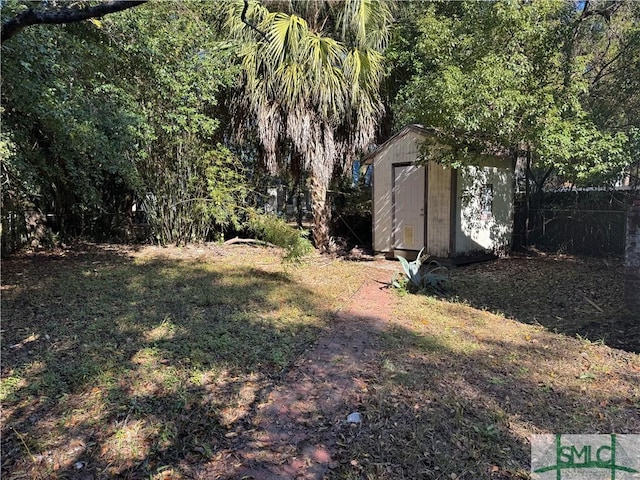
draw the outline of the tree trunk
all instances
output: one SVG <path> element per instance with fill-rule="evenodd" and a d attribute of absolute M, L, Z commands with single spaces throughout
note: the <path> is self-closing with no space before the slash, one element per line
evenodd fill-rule
<path fill-rule="evenodd" d="M 629 207 L 627 215 L 626 240 L 624 274 L 624 296 L 625 304 L 630 311 L 638 311 L 640 308 L 640 194 L 638 194 Z"/>
<path fill-rule="evenodd" d="M 312 173 L 311 176 L 311 187 L 312 209 L 314 225 L 313 232 L 313 237 L 316 248 L 320 250 L 323 254 L 328 251 L 330 242 L 329 230 L 331 217 L 331 211 L 327 196 L 329 179 L 325 180 Z"/>
<path fill-rule="evenodd" d="M 527 248 L 529 247 L 529 238 L 531 219 L 531 151 L 531 147 L 528 145 L 526 155 L 526 163 L 525 180 L 526 184 L 525 191 L 525 201 L 526 215 L 524 227 L 523 238 L 524 247 Z"/>

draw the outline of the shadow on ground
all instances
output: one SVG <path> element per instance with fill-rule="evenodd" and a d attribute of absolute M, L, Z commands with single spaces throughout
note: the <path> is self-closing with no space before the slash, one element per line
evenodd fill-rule
<path fill-rule="evenodd" d="M 89 251 L 69 251 L 3 260 L 2 331 L 2 478 L 146 478 L 168 472 L 191 471 L 214 460 L 219 451 L 233 447 L 228 428 L 250 414 L 266 390 L 283 375 L 289 364 L 316 338 L 326 319 L 322 294 L 295 283 L 285 272 L 259 266 L 259 254 L 243 263 L 216 260 L 133 257 L 126 250 L 96 248 Z"/>
<path fill-rule="evenodd" d="M 639 356 L 550 332 L 551 312 L 562 318 L 578 318 L 585 305 L 568 292 L 562 309 L 559 296 L 543 301 L 543 289 L 556 291 L 568 282 L 607 313 L 610 301 L 581 276 L 596 270 L 579 265 L 569 274 L 566 267 L 513 261 L 506 269 L 497 262 L 454 272 L 455 292 L 470 305 L 413 296 L 401 297 L 377 287 L 379 298 L 355 296 L 351 301 L 362 308 L 330 313 L 322 293 L 292 280 L 292 276 L 258 262 L 259 254 L 240 263 L 225 259 L 138 258 L 123 252 L 95 251 L 60 259 L 50 256 L 3 261 L 2 478 L 235 478 L 392 479 L 411 478 L 504 479 L 527 478 L 530 435 L 537 433 L 636 432 L 640 430 Z M 356 410 L 365 418 L 361 424 L 348 424 L 345 417 Z M 501 311 L 517 322 L 472 307 Z"/>
<path fill-rule="evenodd" d="M 509 322 L 496 316 L 493 325 L 487 324 L 481 315 L 469 314 L 456 325 L 441 323 L 430 316 L 428 307 L 419 313 L 408 317 L 382 334 L 379 371 L 367 379 L 368 394 L 360 407 L 365 419 L 362 426 L 355 428 L 344 426 L 337 432 L 340 466 L 334 473 L 333 478 L 349 479 L 450 478 L 474 480 L 529 478 L 531 435 L 545 433 L 635 433 L 640 430 L 640 390 L 638 379 L 640 364 L 637 356 L 527 327 L 520 337 L 500 334 L 499 322 Z"/>
<path fill-rule="evenodd" d="M 550 331 L 588 339 L 593 342 L 602 342 L 612 347 L 640 353 L 640 313 L 625 310 L 623 300 L 623 263 L 621 258 L 594 258 L 557 255 L 535 257 L 519 256 L 457 268 L 452 271 L 452 300 L 462 301 L 478 309 L 499 313 L 527 324 L 542 325 Z"/>

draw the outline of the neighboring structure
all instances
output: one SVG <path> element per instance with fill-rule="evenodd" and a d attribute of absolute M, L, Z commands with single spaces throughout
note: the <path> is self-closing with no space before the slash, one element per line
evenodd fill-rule
<path fill-rule="evenodd" d="M 460 261 L 508 251 L 511 243 L 513 227 L 513 208 L 514 186 L 512 161 L 508 159 L 484 155 L 472 165 L 454 169 L 432 162 L 422 165 L 415 165 L 419 158 L 419 146 L 432 132 L 418 125 L 409 125 L 365 158 L 363 163 L 373 165 L 373 248 L 375 252 L 383 252 L 388 257 L 400 256 L 413 257 L 424 247 L 425 252 L 435 257 Z"/>
<path fill-rule="evenodd" d="M 281 184 L 273 187 L 268 187 L 263 206 L 264 212 L 287 216 L 288 217 L 307 217 L 311 211 L 311 198 L 310 191 L 306 187 L 300 190 L 292 190 L 285 185 Z"/>

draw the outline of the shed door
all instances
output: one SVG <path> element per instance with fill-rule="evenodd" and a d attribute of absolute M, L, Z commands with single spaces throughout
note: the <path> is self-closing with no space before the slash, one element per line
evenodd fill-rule
<path fill-rule="evenodd" d="M 424 245 L 425 218 L 424 214 L 425 202 L 425 170 L 423 166 L 406 165 L 393 167 L 393 243 L 394 249 L 420 250 Z"/>

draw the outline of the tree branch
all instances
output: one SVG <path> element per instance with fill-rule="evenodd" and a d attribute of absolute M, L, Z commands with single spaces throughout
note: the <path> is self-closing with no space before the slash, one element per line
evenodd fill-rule
<path fill-rule="evenodd" d="M 248 0 L 244 0 L 244 6 L 241 15 L 241 21 L 251 28 L 252 29 L 257 32 L 266 40 L 267 40 L 267 36 L 263 31 L 259 29 L 253 24 L 246 19 L 246 13 L 248 9 L 249 5 L 249 4 Z"/>
<path fill-rule="evenodd" d="M 604 7 L 600 8 L 592 9 L 588 9 L 588 2 L 586 2 L 581 16 L 580 21 L 590 16 L 597 15 L 601 16 L 605 21 L 607 23 L 609 23 L 612 15 L 614 15 L 624 2 L 620 1 L 616 1 L 610 3 Z"/>
<path fill-rule="evenodd" d="M 530 165 L 528 165 L 528 171 L 530 174 L 531 178 L 534 182 L 539 192 L 542 192 L 545 183 L 555 168 L 552 166 L 547 169 L 542 178 L 539 182 L 538 180 L 533 173 L 533 172 L 530 167 Z"/>
<path fill-rule="evenodd" d="M 39 10 L 29 9 L 2 23 L 0 44 L 13 37 L 26 27 L 34 25 L 45 24 L 61 24 L 77 22 L 93 18 L 101 17 L 108 14 L 125 10 L 145 3 L 149 0 L 105 0 L 95 5 L 86 7 L 66 7 L 54 10 L 37 11 Z"/>
<path fill-rule="evenodd" d="M 246 238 L 241 238 L 237 236 L 224 242 L 224 245 L 241 244 L 255 244 L 272 247 L 277 247 L 277 245 L 264 241 L 256 239 Z"/>

